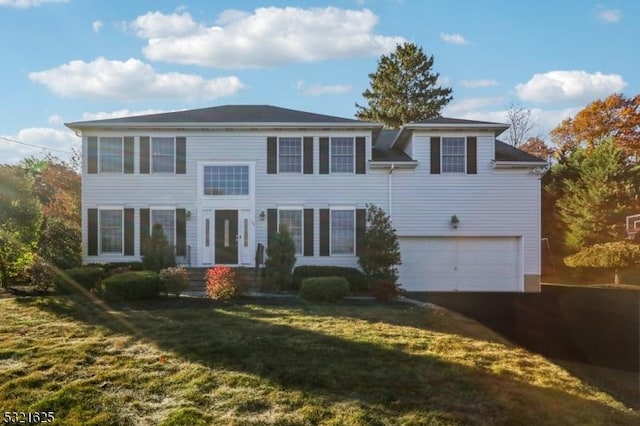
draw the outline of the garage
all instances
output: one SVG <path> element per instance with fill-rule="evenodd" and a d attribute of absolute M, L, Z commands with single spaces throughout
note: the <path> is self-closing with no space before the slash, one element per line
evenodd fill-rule
<path fill-rule="evenodd" d="M 522 250 L 521 237 L 399 237 L 402 263 L 399 267 L 400 279 L 404 289 L 411 291 L 479 291 L 523 292 Z"/>

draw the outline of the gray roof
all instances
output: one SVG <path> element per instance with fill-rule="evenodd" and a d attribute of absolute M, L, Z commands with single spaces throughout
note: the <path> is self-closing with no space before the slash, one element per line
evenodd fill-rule
<path fill-rule="evenodd" d="M 385 149 L 390 147 L 393 141 L 397 135 L 399 131 L 398 129 L 384 129 L 379 132 L 376 139 L 373 142 L 374 146 L 377 148 Z"/>
<path fill-rule="evenodd" d="M 69 127 L 80 127 L 105 124 L 168 123 L 302 123 L 353 124 L 369 124 L 373 127 L 382 127 L 379 125 L 357 120 L 307 112 L 289 109 L 268 105 L 226 105 L 221 106 L 172 112 L 101 120 L 68 123 Z"/>
<path fill-rule="evenodd" d="M 380 131 L 374 141 L 374 145 L 372 151 L 372 161 L 388 161 L 392 162 L 413 161 L 413 159 L 400 149 L 394 149 L 390 148 L 391 144 L 400 130 L 396 129 L 385 129 Z"/>
<path fill-rule="evenodd" d="M 506 143 L 496 139 L 495 142 L 495 161 L 506 161 L 529 162 L 545 162 L 546 160 L 539 158 L 528 153 L 518 149 Z"/>
<path fill-rule="evenodd" d="M 491 122 L 461 119 L 439 116 L 434 118 L 422 120 L 414 122 L 407 124 L 431 124 L 464 125 L 476 125 L 499 126 L 506 126 L 506 124 L 502 123 Z"/>

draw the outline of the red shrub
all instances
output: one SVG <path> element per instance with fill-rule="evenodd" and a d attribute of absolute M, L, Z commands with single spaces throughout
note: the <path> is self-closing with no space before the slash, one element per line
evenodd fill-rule
<path fill-rule="evenodd" d="M 215 300 L 228 300 L 239 296 L 242 294 L 242 290 L 236 280 L 235 272 L 230 267 L 226 266 L 217 265 L 213 268 L 207 270 L 206 279 L 206 290 L 208 296 Z"/>
<path fill-rule="evenodd" d="M 391 301 L 400 296 L 401 292 L 399 286 L 388 280 L 381 280 L 376 280 L 371 283 L 370 288 L 371 295 L 376 299 L 382 301 Z"/>

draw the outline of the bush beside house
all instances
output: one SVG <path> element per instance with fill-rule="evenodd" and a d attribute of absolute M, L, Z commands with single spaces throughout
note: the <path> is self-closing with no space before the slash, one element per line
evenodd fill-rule
<path fill-rule="evenodd" d="M 326 277 L 320 277 L 306 278 L 301 281 L 299 296 L 306 300 L 320 302 L 336 302 L 341 300 L 350 293 L 349 283 L 345 278 L 336 276 L 330 276 Z"/>
<path fill-rule="evenodd" d="M 366 291 L 367 287 L 364 275 L 361 271 L 355 268 L 335 266 L 324 266 L 305 265 L 301 266 L 297 266 L 293 271 L 292 290 L 299 291 L 302 280 L 306 278 L 317 277 L 336 276 L 345 278 L 349 283 L 351 291 Z"/>
<path fill-rule="evenodd" d="M 131 271 L 111 276 L 102 282 L 102 291 L 105 298 L 109 300 L 132 300 L 149 299 L 158 297 L 160 289 L 160 280 L 158 274 L 152 271 Z"/>
<path fill-rule="evenodd" d="M 268 257 L 265 263 L 265 274 L 263 286 L 266 290 L 284 290 L 291 287 L 292 277 L 292 271 L 296 261 L 295 250 L 295 244 L 286 226 L 281 224 L 279 232 L 275 233 L 270 241 L 266 252 Z"/>

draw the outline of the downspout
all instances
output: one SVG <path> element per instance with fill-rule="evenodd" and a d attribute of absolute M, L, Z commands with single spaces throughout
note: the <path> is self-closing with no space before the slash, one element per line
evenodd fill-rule
<path fill-rule="evenodd" d="M 391 164 L 388 175 L 388 214 L 391 219 L 392 219 L 392 174 L 395 168 L 395 164 Z"/>

